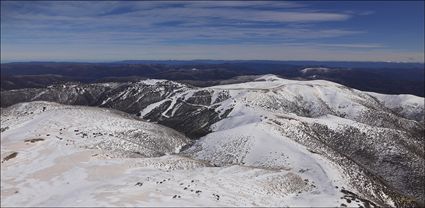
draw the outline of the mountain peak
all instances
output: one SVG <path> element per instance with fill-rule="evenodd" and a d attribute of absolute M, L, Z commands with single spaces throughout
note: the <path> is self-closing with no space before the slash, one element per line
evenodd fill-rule
<path fill-rule="evenodd" d="M 271 74 L 268 74 L 264 75 L 254 80 L 259 81 L 272 81 L 281 80 L 283 79 L 277 76 L 278 75 Z"/>

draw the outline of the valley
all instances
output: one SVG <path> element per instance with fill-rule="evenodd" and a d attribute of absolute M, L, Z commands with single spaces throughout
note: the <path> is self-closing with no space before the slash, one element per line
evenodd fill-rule
<path fill-rule="evenodd" d="M 423 161 L 424 98 L 411 95 L 387 95 L 356 90 L 336 83 L 321 80 L 303 81 L 282 79 L 274 75 L 263 75 L 250 82 L 201 88 L 166 80 L 148 80 L 124 83 L 62 84 L 44 88 L 20 89 L 1 92 L 2 192 L 2 205 L 40 206 L 77 204 L 83 206 L 282 206 L 371 206 L 417 206 L 423 203 L 424 190 L 421 184 L 424 179 Z"/>

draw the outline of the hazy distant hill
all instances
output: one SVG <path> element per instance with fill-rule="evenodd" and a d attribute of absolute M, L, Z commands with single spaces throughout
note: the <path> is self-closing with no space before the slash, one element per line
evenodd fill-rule
<path fill-rule="evenodd" d="M 363 62 L 326 62 L 304 61 L 231 61 L 209 60 L 179 61 L 168 60 L 170 61 L 126 61 L 107 63 L 36 62 L 9 63 L 1 65 L 1 90 L 35 87 L 43 87 L 53 84 L 75 81 L 87 83 L 110 81 L 135 81 L 147 78 L 165 79 L 185 82 L 198 86 L 209 86 L 218 84 L 222 81 L 245 75 L 262 75 L 271 73 L 290 79 L 304 79 L 308 80 L 323 79 L 346 85 L 361 90 L 392 94 L 412 94 L 424 97 L 424 64 L 416 63 Z M 316 70 L 325 68 L 328 70 Z"/>

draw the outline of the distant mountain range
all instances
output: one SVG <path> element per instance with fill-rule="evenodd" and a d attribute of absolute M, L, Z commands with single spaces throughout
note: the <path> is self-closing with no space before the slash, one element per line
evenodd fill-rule
<path fill-rule="evenodd" d="M 25 88 L 36 88 L 45 87 L 49 85 L 70 82 L 94 83 L 99 82 L 120 82 L 137 81 L 149 78 L 172 80 L 201 87 L 216 85 L 230 79 L 242 76 L 271 74 L 275 74 L 288 79 L 313 80 L 320 79 L 332 81 L 361 90 L 390 94 L 412 94 L 424 97 L 424 64 L 418 63 L 359 62 L 329 62 L 307 61 L 224 61 L 217 60 L 167 61 L 131 61 L 125 61 L 106 63 L 83 63 L 61 62 L 25 62 L 1 64 L 1 90 L 5 90 Z M 328 70 L 317 70 L 325 68 Z"/>
<path fill-rule="evenodd" d="M 382 68 L 380 67 L 389 68 L 399 68 L 424 67 L 424 63 L 394 62 L 375 62 L 347 61 L 287 61 L 265 60 L 219 60 L 199 59 L 197 60 L 129 60 L 106 62 L 61 62 L 43 61 L 21 62 L 15 62 L 3 63 L 6 64 L 56 64 L 60 63 L 65 64 L 128 64 L 153 64 L 176 65 L 205 64 L 243 63 L 268 64 L 282 64 L 302 66 L 314 66 L 337 67 L 349 67 L 356 68 L 360 67 L 373 68 Z"/>

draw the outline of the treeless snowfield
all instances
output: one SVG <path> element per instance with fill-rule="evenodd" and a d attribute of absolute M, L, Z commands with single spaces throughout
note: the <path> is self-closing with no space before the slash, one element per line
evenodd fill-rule
<path fill-rule="evenodd" d="M 337 206 L 346 202 L 340 190 L 345 184 L 331 164 L 301 148 L 291 141 L 261 132 L 251 138 L 250 147 L 251 151 L 246 155 L 249 165 L 226 165 L 215 167 L 205 160 L 215 163 L 214 158 L 208 158 L 210 145 L 226 146 L 225 142 L 236 142 L 220 140 L 220 132 L 209 137 L 218 137 L 216 144 L 208 144 L 208 138 L 203 138 L 201 145 L 209 145 L 193 159 L 179 154 L 179 149 L 188 142 L 187 138 L 172 130 L 158 125 L 136 120 L 109 110 L 96 108 L 67 106 L 44 102 L 20 104 L 2 110 L 1 157 L 1 206 L 8 206 Z M 271 152 L 263 145 L 272 145 L 274 149 L 269 157 L 265 152 Z M 274 163 L 284 164 L 280 167 L 267 166 Z M 136 130 L 145 132 L 136 134 Z M 243 128 L 253 128 L 247 125 Z M 281 161 L 277 159 L 282 155 Z"/>

